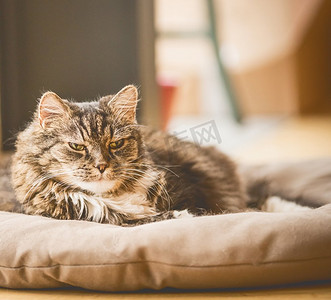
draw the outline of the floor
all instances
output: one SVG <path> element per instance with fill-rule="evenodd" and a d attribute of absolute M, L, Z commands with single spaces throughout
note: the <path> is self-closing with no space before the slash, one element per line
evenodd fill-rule
<path fill-rule="evenodd" d="M 172 119 L 168 127 L 170 132 L 181 138 L 197 142 L 205 146 L 211 145 L 215 146 L 240 162 L 251 163 L 267 163 L 271 161 L 279 161 L 307 159 L 331 155 L 331 116 L 312 116 L 301 118 L 290 118 L 283 116 L 252 118 L 244 121 L 243 125 L 239 125 L 228 119 L 224 118 L 215 118 L 215 116 L 206 116 L 202 117 L 179 117 Z M 218 134 L 220 139 L 216 138 Z"/>
<path fill-rule="evenodd" d="M 66 299 L 102 299 L 120 300 L 143 299 L 155 300 L 176 299 L 216 299 L 220 298 L 225 299 L 241 299 L 239 298 L 252 299 L 310 299 L 314 298 L 321 299 L 331 299 L 331 285 L 322 285 L 322 286 L 280 289 L 260 290 L 233 292 L 221 292 L 217 291 L 207 292 L 203 291 L 191 292 L 157 292 L 123 293 L 105 293 L 75 290 L 54 290 L 38 291 L 12 290 L 0 289 L 0 299 L 7 300 L 34 300 L 45 299 L 49 300 Z"/>
<path fill-rule="evenodd" d="M 285 119 L 276 126 L 271 127 L 268 132 L 264 132 L 260 138 L 256 137 L 253 141 L 233 150 L 232 154 L 237 160 L 249 163 L 267 163 L 271 161 L 290 161 L 316 158 L 321 157 L 331 156 L 331 116 L 310 116 L 312 117 Z"/>
<path fill-rule="evenodd" d="M 246 162 L 257 163 L 272 161 L 306 159 L 327 156 L 331 156 L 331 116 L 329 117 L 314 117 L 283 120 L 259 136 L 255 135 L 252 139 L 239 147 L 235 147 L 227 149 L 237 160 Z M 296 287 L 289 288 L 257 290 L 235 291 L 211 291 L 181 292 L 176 290 L 146 293 L 102 293 L 78 290 L 46 290 L 38 291 L 16 290 L 0 289 L 0 299 L 79 299 L 83 298 L 88 299 L 165 299 L 173 298 L 188 299 L 209 299 L 213 298 L 236 299 L 240 298 L 251 299 L 309 299 L 313 298 L 324 299 L 331 299 L 331 283 L 320 286 Z"/>

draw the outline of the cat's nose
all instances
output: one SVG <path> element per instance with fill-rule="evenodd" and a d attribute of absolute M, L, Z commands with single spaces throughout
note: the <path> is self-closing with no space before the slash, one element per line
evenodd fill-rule
<path fill-rule="evenodd" d="M 107 168 L 107 164 L 100 164 L 95 167 L 100 171 L 101 175 L 105 170 Z"/>

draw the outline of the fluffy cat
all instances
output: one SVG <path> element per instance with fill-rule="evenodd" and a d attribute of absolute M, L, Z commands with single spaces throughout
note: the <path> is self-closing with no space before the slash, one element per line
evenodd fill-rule
<path fill-rule="evenodd" d="M 105 96 L 95 102 L 75 103 L 62 99 L 54 93 L 46 92 L 41 98 L 32 122 L 18 136 L 12 168 L 12 179 L 17 198 L 27 214 L 36 214 L 61 219 L 77 219 L 121 225 L 137 224 L 171 218 L 178 218 L 190 214 L 196 215 L 208 213 L 215 214 L 226 212 L 237 212 L 245 209 L 245 195 L 234 164 L 228 157 L 211 147 L 205 148 L 176 138 L 159 131 L 154 131 L 136 123 L 136 107 L 138 99 L 136 86 L 128 85 L 115 95 Z"/>

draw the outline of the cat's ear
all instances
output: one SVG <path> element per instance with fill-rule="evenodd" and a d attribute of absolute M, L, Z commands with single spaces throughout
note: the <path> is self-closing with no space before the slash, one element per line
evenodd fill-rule
<path fill-rule="evenodd" d="M 62 119 L 64 117 L 69 115 L 69 108 L 60 97 L 56 94 L 52 92 L 47 92 L 42 95 L 42 96 L 39 103 L 38 110 L 38 116 L 39 122 L 41 127 L 45 128 L 55 120 Z"/>
<path fill-rule="evenodd" d="M 126 122 L 133 123 L 136 121 L 136 109 L 138 101 L 138 92 L 137 88 L 133 85 L 128 85 L 121 90 L 114 96 L 110 100 L 107 105 L 116 116 L 121 120 Z"/>

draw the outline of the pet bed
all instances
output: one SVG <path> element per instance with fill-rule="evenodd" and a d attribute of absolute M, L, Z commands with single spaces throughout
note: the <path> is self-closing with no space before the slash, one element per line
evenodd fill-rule
<path fill-rule="evenodd" d="M 51 288 L 72 286 L 101 291 L 131 291 L 148 288 L 159 289 L 166 287 L 189 289 L 248 287 L 265 286 L 331 279 L 331 204 L 326 204 L 316 209 L 303 212 L 273 213 L 253 212 L 172 220 L 126 228 L 110 225 L 81 221 L 65 221 L 8 212 L 0 212 L 0 286 L 8 288 Z M 317 183 L 328 174 L 316 175 L 313 180 Z M 268 173 L 276 176 L 277 171 Z"/>

